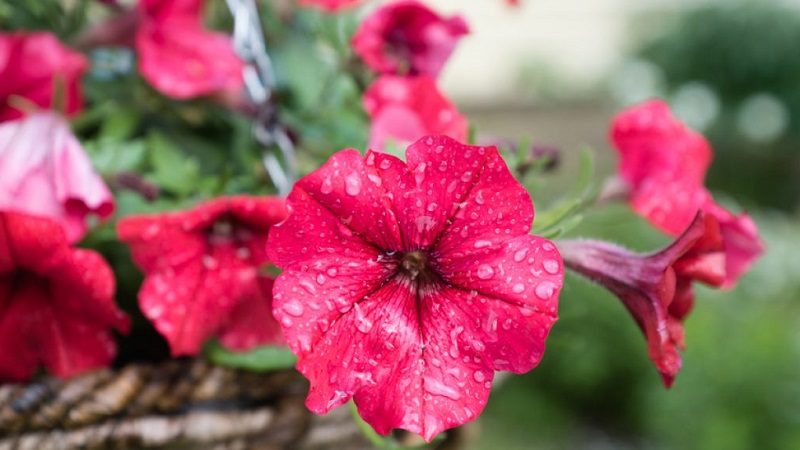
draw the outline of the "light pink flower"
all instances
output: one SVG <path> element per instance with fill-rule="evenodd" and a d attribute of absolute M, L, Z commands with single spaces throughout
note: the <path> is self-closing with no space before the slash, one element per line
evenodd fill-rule
<path fill-rule="evenodd" d="M 285 271 L 274 282 L 274 315 L 281 325 L 291 349 L 299 356 L 297 368 L 312 382 L 306 403 L 313 412 L 324 413 L 353 398 L 363 419 L 383 435 L 398 427 L 421 434 L 428 441 L 444 430 L 477 418 L 486 404 L 495 370 L 523 373 L 535 367 L 543 356 L 545 340 L 556 317 L 558 296 L 563 280 L 563 266 L 558 251 L 550 241 L 529 234 L 534 213 L 530 196 L 513 177 L 495 147 L 465 146 L 445 136 L 424 137 L 407 148 L 406 162 L 386 154 L 368 151 L 366 157 L 351 149 L 336 153 L 323 167 L 298 181 L 288 198 L 289 218 L 271 229 L 267 246 L 270 259 Z"/>
<path fill-rule="evenodd" d="M 38 112 L 26 118 L 0 124 L 0 209 L 17 211 L 51 218 L 61 223 L 70 242 L 78 241 L 86 231 L 85 217 L 92 212 L 103 218 L 108 217 L 114 210 L 113 197 L 101 178 L 93 169 L 90 161 L 64 118 L 52 112 Z"/>
<path fill-rule="evenodd" d="M 22 117 L 24 113 L 8 104 L 9 97 L 13 95 L 24 98 L 41 108 L 50 109 L 54 102 L 56 79 L 63 83 L 63 99 L 56 99 L 63 103 L 65 113 L 74 113 L 81 109 L 80 79 L 89 64 L 83 55 L 64 46 L 55 36 L 48 32 L 22 33 L 0 33 L 0 88 L 0 122 Z"/>
<path fill-rule="evenodd" d="M 437 77 L 460 39 L 469 32 L 468 26 L 462 17 L 444 18 L 420 2 L 412 0 L 389 3 L 377 9 L 363 21 L 352 38 L 352 44 L 355 51 L 370 68 L 382 74 L 413 75 L 422 74 Z"/>
<path fill-rule="evenodd" d="M 432 134 L 439 134 L 448 136 L 459 141 L 465 141 L 467 137 L 467 121 L 450 101 L 438 90 L 435 80 L 429 76 L 405 77 L 387 75 L 379 78 L 368 88 L 363 97 L 364 107 L 371 119 L 369 143 L 368 147 L 373 150 L 382 151 L 390 139 L 403 146 L 415 141 L 421 137 Z"/>

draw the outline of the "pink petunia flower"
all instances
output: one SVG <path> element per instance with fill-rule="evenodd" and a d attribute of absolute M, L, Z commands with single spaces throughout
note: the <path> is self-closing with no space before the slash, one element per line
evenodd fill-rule
<path fill-rule="evenodd" d="M 183 212 L 148 215 L 129 216 L 119 221 L 117 227 L 119 239 L 129 244 L 134 261 L 145 273 L 146 277 L 139 293 L 139 301 L 142 312 L 168 341 L 174 356 L 196 354 L 207 339 L 217 335 L 223 344 L 236 350 L 246 350 L 260 344 L 282 342 L 280 330 L 270 314 L 272 280 L 258 271 L 267 262 L 266 245 L 268 229 L 286 217 L 285 203 L 279 198 L 236 196 L 215 199 Z"/>
<path fill-rule="evenodd" d="M 127 333 L 129 326 L 128 318 L 114 305 L 114 278 L 111 269 L 98 253 L 88 250 L 71 248 L 60 225 L 53 220 L 10 211 L 0 211 L 0 349 L 0 381 L 22 382 L 31 377 L 39 366 L 43 366 L 54 375 L 66 377 L 109 364 L 115 355 L 116 347 L 111 328 Z"/>
<path fill-rule="evenodd" d="M 438 89 L 435 80 L 430 76 L 404 77 L 386 75 L 377 79 L 364 93 L 363 104 L 371 120 L 368 148 L 381 152 L 390 139 L 405 146 L 423 136 L 433 134 L 442 134 L 459 141 L 466 141 L 468 125 L 466 119 Z"/>
<path fill-rule="evenodd" d="M 656 226 L 673 236 L 679 234 L 693 219 L 699 209 L 717 218 L 721 230 L 726 256 L 726 271 L 723 288 L 733 287 L 740 276 L 746 272 L 764 251 L 764 245 L 759 236 L 757 228 L 747 214 L 734 215 L 717 204 L 704 186 L 704 178 L 712 157 L 711 147 L 702 135 L 692 130 L 672 116 L 667 104 L 659 100 L 653 100 L 630 108 L 619 114 L 612 123 L 611 138 L 621 157 L 619 175 L 625 183 L 629 202 L 635 211 L 645 217 Z"/>
<path fill-rule="evenodd" d="M 93 170 L 91 162 L 64 118 L 52 112 L 38 112 L 26 118 L 0 124 L 0 180 L 0 209 L 11 210 L 48 217 L 61 223 L 70 243 L 79 240 L 86 232 L 86 216 L 92 212 L 104 218 L 112 214 L 114 207 L 113 197 L 100 176 Z"/>
<path fill-rule="evenodd" d="M 563 280 L 563 267 L 558 251 L 550 241 L 529 234 L 534 213 L 529 195 L 510 173 L 495 147 L 466 146 L 444 136 L 428 136 L 407 147 L 406 162 L 387 154 L 369 151 L 365 158 L 352 148 L 335 153 L 323 167 L 298 181 L 288 198 L 289 218 L 271 229 L 268 244 L 269 258 L 285 271 L 275 280 L 273 308 L 291 349 L 299 356 L 297 368 L 312 382 L 306 403 L 312 411 L 322 414 L 353 398 L 363 419 L 383 435 L 398 427 L 421 434 L 428 441 L 445 429 L 473 420 L 485 407 L 495 370 L 523 373 L 535 367 L 543 355 L 545 340 L 556 317 L 558 296 Z"/>
<path fill-rule="evenodd" d="M 0 33 L 0 97 L 0 122 L 11 120 L 23 117 L 23 112 L 8 104 L 10 96 L 19 96 L 42 108 L 51 108 L 57 100 L 62 103 L 65 112 L 70 114 L 79 111 L 83 105 L 80 90 L 80 79 L 89 64 L 84 56 L 64 46 L 55 36 L 48 32 L 22 33 Z M 63 98 L 54 99 L 57 80 L 63 84 Z"/>
<path fill-rule="evenodd" d="M 139 56 L 139 68 L 143 77 L 158 90 L 171 97 L 184 99 L 221 92 L 238 92 L 243 86 L 243 63 L 236 54 L 228 35 L 209 31 L 202 26 L 202 12 L 203 0 L 139 0 L 139 10 L 141 17 L 136 32 L 135 41 Z"/>
<path fill-rule="evenodd" d="M 648 254 L 635 253 L 609 242 L 593 240 L 565 240 L 557 242 L 565 266 L 606 288 L 620 298 L 647 338 L 649 356 L 659 372 L 665 385 L 670 388 L 681 367 L 681 358 L 678 350 L 685 349 L 683 321 L 692 308 L 694 300 L 692 281 L 699 281 L 718 287 L 724 278 L 725 260 L 719 226 L 714 218 L 701 213 L 697 215 L 689 226 L 672 244 L 661 250 Z"/>
<path fill-rule="evenodd" d="M 298 3 L 305 6 L 316 6 L 327 12 L 335 12 L 352 7 L 360 3 L 363 0 L 298 0 Z"/>
<path fill-rule="evenodd" d="M 363 21 L 352 38 L 352 45 L 355 51 L 371 69 L 383 74 L 412 75 L 422 74 L 437 77 L 460 39 L 469 32 L 468 26 L 462 17 L 443 18 L 423 4 L 415 0 L 390 3 L 378 8 Z"/>

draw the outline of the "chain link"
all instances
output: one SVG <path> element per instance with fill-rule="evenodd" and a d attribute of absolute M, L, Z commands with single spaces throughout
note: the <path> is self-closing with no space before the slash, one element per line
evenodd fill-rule
<path fill-rule="evenodd" d="M 236 52 L 245 63 L 243 75 L 246 90 L 256 109 L 253 119 L 253 136 L 264 148 L 262 163 L 270 176 L 280 195 L 288 195 L 296 178 L 295 149 L 286 129 L 278 120 L 278 112 L 272 96 L 277 83 L 273 65 L 265 46 L 259 14 L 254 0 L 225 0 L 234 20 L 233 45 Z"/>

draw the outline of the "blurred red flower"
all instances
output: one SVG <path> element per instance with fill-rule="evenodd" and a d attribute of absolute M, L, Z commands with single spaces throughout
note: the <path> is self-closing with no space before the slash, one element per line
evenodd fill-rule
<path fill-rule="evenodd" d="M 202 24 L 202 14 L 203 0 L 139 0 L 139 8 L 141 15 L 135 37 L 136 47 L 139 53 L 139 68 L 143 77 L 157 89 L 167 96 L 183 99 L 220 92 L 238 92 L 243 86 L 243 63 L 235 53 L 229 36 L 206 30 Z"/>
<path fill-rule="evenodd" d="M 9 96 L 19 96 L 42 108 L 48 109 L 60 102 L 64 108 L 64 113 L 75 113 L 82 108 L 82 99 L 80 89 L 80 79 L 89 64 L 83 55 L 64 46 L 55 36 L 48 32 L 20 33 L 8 33 L 0 32 L 0 106 L 0 122 L 23 117 L 23 112 L 9 104 Z M 57 82 L 61 84 L 63 98 L 55 99 Z"/>
<path fill-rule="evenodd" d="M 673 236 L 678 234 L 690 224 L 699 209 L 715 217 L 719 223 L 726 255 L 726 273 L 722 287 L 731 287 L 735 285 L 739 277 L 747 271 L 764 250 L 757 228 L 747 214 L 734 215 L 717 204 L 704 186 L 704 178 L 712 157 L 711 147 L 702 135 L 692 130 L 671 115 L 668 105 L 661 100 L 653 100 L 627 109 L 619 114 L 612 122 L 611 138 L 621 157 L 619 174 L 627 185 L 629 201 L 635 211 L 645 217 L 656 226 Z"/>
<path fill-rule="evenodd" d="M 441 431 L 474 419 L 484 408 L 496 369 L 521 373 L 533 369 L 541 359 L 549 330 L 556 319 L 558 295 L 563 281 L 563 265 L 554 244 L 529 234 L 534 213 L 530 195 L 513 177 L 495 148 L 463 145 L 445 136 L 428 136 L 407 148 L 407 163 L 391 155 L 368 151 L 366 157 L 351 149 L 335 153 L 323 167 L 298 181 L 288 198 L 289 218 L 271 230 L 268 245 L 269 258 L 285 271 L 275 281 L 274 315 L 281 325 L 291 349 L 300 356 L 297 368 L 312 382 L 306 404 L 315 413 L 324 413 L 353 397 L 362 417 L 382 435 L 397 427 L 421 434 L 428 442 Z"/>
<path fill-rule="evenodd" d="M 373 150 L 383 151 L 390 140 L 404 146 L 426 135 L 435 134 L 446 135 L 459 141 L 466 141 L 468 128 L 467 120 L 438 89 L 435 80 L 429 76 L 405 77 L 386 75 L 377 79 L 364 93 L 363 104 L 371 120 L 369 142 L 368 147 Z"/>
<path fill-rule="evenodd" d="M 468 26 L 462 17 L 443 18 L 422 3 L 412 0 L 390 3 L 382 6 L 369 15 L 360 25 L 352 39 L 353 48 L 369 67 L 382 74 L 412 75 L 425 74 L 436 78 L 460 39 L 469 32 Z"/>
<path fill-rule="evenodd" d="M 86 233 L 86 216 L 92 212 L 104 218 L 112 214 L 114 207 L 114 199 L 100 176 L 93 170 L 91 162 L 77 139 L 72 133 L 66 119 L 55 113 L 42 111 L 24 118 L 0 124 L 0 180 L 0 209 L 11 210 L 48 217 L 61 223 L 68 241 L 75 242 Z"/>
<path fill-rule="evenodd" d="M 111 328 L 127 333 L 129 325 L 127 317 L 116 308 L 113 300 L 115 284 L 111 269 L 98 253 L 88 250 L 71 248 L 60 225 L 52 220 L 9 211 L 0 211 L 0 349 L 0 381 L 26 381 L 42 365 L 54 375 L 66 377 L 109 364 L 115 355 L 116 347 Z"/>
<path fill-rule="evenodd" d="M 119 239 L 129 244 L 134 261 L 144 272 L 146 277 L 139 292 L 139 301 L 142 312 L 168 341 L 174 356 L 196 354 L 207 339 L 216 336 L 228 347 L 237 350 L 246 350 L 260 344 L 282 342 L 280 331 L 270 313 L 272 279 L 258 271 L 268 262 L 266 251 L 267 231 L 286 217 L 286 210 L 282 198 L 236 196 L 217 198 L 186 211 L 162 214 L 129 216 L 119 221 L 117 227 Z"/>
<path fill-rule="evenodd" d="M 335 12 L 347 8 L 352 7 L 360 3 L 363 0 L 297 0 L 302 5 L 309 5 L 318 7 L 328 12 Z"/>

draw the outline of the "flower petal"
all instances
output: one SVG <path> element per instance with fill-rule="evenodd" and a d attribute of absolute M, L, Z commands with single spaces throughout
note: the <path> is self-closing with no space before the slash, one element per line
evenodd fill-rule
<path fill-rule="evenodd" d="M 272 344 L 286 345 L 285 340 L 279 326 L 272 316 L 272 295 L 273 279 L 263 276 L 258 276 L 257 283 L 249 294 L 242 297 L 229 316 L 226 324 L 221 327 L 217 334 L 220 341 L 225 347 L 237 351 L 247 351 L 259 345 Z"/>

